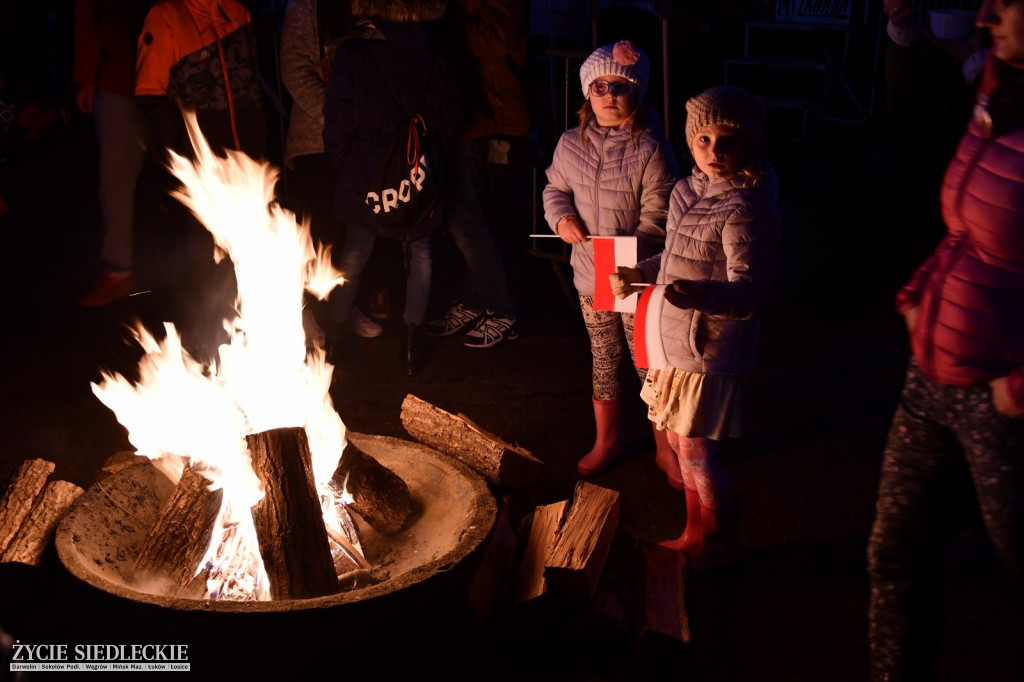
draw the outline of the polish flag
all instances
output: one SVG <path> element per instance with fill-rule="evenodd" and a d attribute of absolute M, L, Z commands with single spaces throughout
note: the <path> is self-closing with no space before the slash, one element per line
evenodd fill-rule
<path fill-rule="evenodd" d="M 652 370 L 663 369 L 667 364 L 661 329 L 661 317 L 665 299 L 664 295 L 667 285 L 652 285 L 644 289 L 640 295 L 634 320 L 634 354 L 636 367 Z"/>
<path fill-rule="evenodd" d="M 615 273 L 618 266 L 633 267 L 637 264 L 637 236 L 593 236 L 592 238 L 594 258 L 595 286 L 593 305 L 594 310 L 635 313 L 638 296 L 632 295 L 620 300 L 612 291 L 609 276 Z"/>

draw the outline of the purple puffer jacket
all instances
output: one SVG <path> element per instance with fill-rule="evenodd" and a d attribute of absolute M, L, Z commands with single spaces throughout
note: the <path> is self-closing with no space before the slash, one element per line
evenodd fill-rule
<path fill-rule="evenodd" d="M 940 383 L 957 386 L 984 385 L 994 379 L 1008 376 L 1010 393 L 1017 406 L 1024 408 L 1024 117 L 1018 116 L 1016 125 L 1005 125 L 990 139 L 976 121 L 971 121 L 946 171 L 941 192 L 941 208 L 947 232 L 930 257 L 919 268 L 897 296 L 897 309 L 902 313 L 918 307 L 918 320 L 910 338 L 913 354 L 925 376 Z"/>

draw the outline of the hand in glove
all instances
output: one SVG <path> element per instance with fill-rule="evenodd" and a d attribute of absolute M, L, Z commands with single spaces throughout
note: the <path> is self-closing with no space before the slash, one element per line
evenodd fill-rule
<path fill-rule="evenodd" d="M 609 275 L 612 292 L 620 299 L 624 299 L 636 292 L 640 291 L 640 287 L 636 287 L 632 285 L 644 282 L 643 274 L 639 269 L 621 266 L 616 268 L 616 272 Z"/>
<path fill-rule="evenodd" d="M 708 283 L 704 280 L 677 279 L 665 288 L 665 299 L 674 306 L 685 309 L 699 308 L 706 300 L 708 296 Z"/>

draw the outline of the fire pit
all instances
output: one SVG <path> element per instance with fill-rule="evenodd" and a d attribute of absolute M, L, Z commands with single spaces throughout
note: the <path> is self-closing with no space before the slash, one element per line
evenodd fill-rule
<path fill-rule="evenodd" d="M 348 433 L 349 441 L 403 478 L 408 485 L 413 503 L 413 514 L 402 531 L 390 536 L 378 533 L 355 516 L 368 561 L 375 567 L 376 584 L 317 598 L 262 601 L 239 601 L 179 598 L 142 591 L 130 581 L 131 567 L 150 529 L 173 490 L 175 485 L 150 464 L 135 465 L 93 485 L 80 497 L 58 526 L 55 543 L 61 561 L 74 576 L 100 590 L 123 598 L 178 610 L 217 612 L 283 612 L 325 608 L 362 601 L 407 588 L 455 567 L 479 546 L 494 525 L 497 504 L 482 479 L 463 464 L 425 446 L 395 438 Z"/>

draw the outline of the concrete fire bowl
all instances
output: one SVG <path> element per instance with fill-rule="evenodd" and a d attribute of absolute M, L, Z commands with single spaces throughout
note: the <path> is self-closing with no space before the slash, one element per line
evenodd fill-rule
<path fill-rule="evenodd" d="M 349 440 L 404 479 L 410 490 L 415 511 L 404 529 L 391 537 L 377 533 L 354 514 L 367 558 L 381 579 L 374 584 L 333 595 L 309 599 L 242 602 L 185 599 L 140 591 L 130 580 L 131 566 L 141 548 L 147 533 L 175 486 L 148 463 L 133 466 L 94 484 L 79 498 L 60 523 L 56 533 L 56 546 L 61 563 L 77 578 L 105 592 L 127 599 L 177 610 L 232 613 L 289 612 L 299 610 L 322 609 L 365 600 L 402 590 L 453 568 L 477 548 L 490 531 L 496 519 L 496 503 L 483 480 L 463 464 L 421 444 L 388 437 L 348 433 Z"/>

